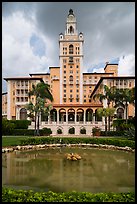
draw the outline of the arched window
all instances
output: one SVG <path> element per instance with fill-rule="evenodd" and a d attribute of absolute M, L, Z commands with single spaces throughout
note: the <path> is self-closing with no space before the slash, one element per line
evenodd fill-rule
<path fill-rule="evenodd" d="M 73 81 L 73 76 L 71 74 L 69 77 L 69 81 Z"/>
<path fill-rule="evenodd" d="M 74 29 L 71 25 L 69 31 L 71 32 L 69 33 L 74 33 Z"/>
<path fill-rule="evenodd" d="M 27 110 L 24 108 L 23 107 L 20 111 L 20 120 L 26 120 L 27 118 Z"/>
<path fill-rule="evenodd" d="M 52 109 L 50 112 L 50 117 L 51 121 L 56 122 L 57 120 L 57 110 L 56 109 Z"/>
<path fill-rule="evenodd" d="M 73 45 L 71 45 L 73 44 L 69 45 L 69 54 L 73 54 Z"/>
<path fill-rule="evenodd" d="M 117 118 L 124 119 L 124 110 L 122 108 L 118 108 L 117 111 Z"/>

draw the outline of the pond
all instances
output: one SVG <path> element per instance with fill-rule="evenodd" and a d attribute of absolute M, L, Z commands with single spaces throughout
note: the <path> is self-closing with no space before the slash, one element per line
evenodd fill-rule
<path fill-rule="evenodd" d="M 59 148 L 50 148 L 37 150 L 15 151 L 10 153 L 6 153 L 2 155 L 2 185 L 6 187 L 11 187 L 15 189 L 31 189 L 35 191 L 43 191 L 66 192 L 70 191 L 89 192 L 95 193 L 102 192 L 126 192 L 135 190 L 135 154 L 130 152 L 103 149 L 87 148 L 76 148 L 63 147 Z M 71 152 L 79 154 L 82 158 L 81 160 L 73 161 L 67 160 L 65 156 L 66 153 L 73 153 Z"/>

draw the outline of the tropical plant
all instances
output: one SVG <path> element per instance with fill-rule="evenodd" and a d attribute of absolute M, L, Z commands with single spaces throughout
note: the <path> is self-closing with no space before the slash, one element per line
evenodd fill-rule
<path fill-rule="evenodd" d="M 96 134 L 101 132 L 101 128 L 100 128 L 97 126 L 93 127 L 92 130 L 93 136 L 97 135 Z"/>
<path fill-rule="evenodd" d="M 39 122 L 40 114 L 45 113 L 46 115 L 51 108 L 51 106 L 50 104 L 47 108 L 45 105 L 46 102 L 47 104 L 47 99 L 51 101 L 51 102 L 53 101 L 53 97 L 49 90 L 49 85 L 44 83 L 45 82 L 41 82 L 36 85 L 33 84 L 32 86 L 32 90 L 28 93 L 29 95 L 30 100 L 31 98 L 31 96 L 35 96 L 35 103 L 31 103 L 33 102 L 31 100 L 30 103 L 26 105 L 26 107 L 29 111 L 28 117 L 33 118 L 34 118 L 35 124 L 35 128 L 34 135 L 39 135 Z"/>
<path fill-rule="evenodd" d="M 101 103 L 105 100 L 107 101 L 107 105 L 109 109 L 110 105 L 110 103 L 114 100 L 116 87 L 113 87 L 115 86 L 109 88 L 107 85 L 102 85 L 101 88 L 103 87 L 103 92 L 105 93 L 98 93 L 93 96 L 93 99 L 96 100 L 98 98 Z M 110 117 L 111 117 L 108 113 L 108 129 L 110 132 Z M 104 114 L 105 120 L 106 122 L 107 120 L 107 114 Z"/>
<path fill-rule="evenodd" d="M 108 116 L 110 120 L 110 117 L 113 117 L 114 116 L 115 108 L 99 108 L 98 110 L 97 108 L 97 113 L 100 117 L 101 116 L 105 117 L 105 131 L 107 131 L 107 118 Z M 110 130 L 109 129 L 111 128 L 108 128 L 109 132 Z"/>
<path fill-rule="evenodd" d="M 128 104 L 132 104 L 135 105 L 135 87 L 131 88 L 133 89 L 125 88 L 127 89 L 116 89 L 115 94 L 114 100 L 115 102 L 115 107 L 119 107 L 120 106 L 124 108 L 125 108 L 126 114 L 125 113 L 126 117 L 126 125 L 127 123 L 128 116 L 127 112 L 128 108 Z"/>
<path fill-rule="evenodd" d="M 135 128 L 136 127 L 132 126 L 127 130 L 125 130 L 124 135 L 126 137 L 130 139 L 136 140 L 135 139 Z"/>
<path fill-rule="evenodd" d="M 58 128 L 60 129 L 57 129 L 57 134 L 62 134 L 62 129 Z"/>

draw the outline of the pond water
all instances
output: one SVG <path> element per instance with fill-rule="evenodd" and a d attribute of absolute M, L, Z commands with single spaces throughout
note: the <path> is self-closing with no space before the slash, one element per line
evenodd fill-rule
<path fill-rule="evenodd" d="M 94 193 L 101 192 L 126 192 L 135 190 L 135 154 L 130 152 L 118 151 L 104 149 L 82 148 L 73 148 L 64 147 L 60 148 L 52 148 L 36 150 L 19 151 L 8 153 L 2 154 L 2 185 L 7 187 L 11 187 L 15 189 L 31 189 L 35 191 L 45 191 L 64 192 L 73 191 L 73 190 L 81 192 L 90 192 Z M 79 154 L 83 159 L 76 161 L 70 161 L 66 159 L 65 154 L 71 152 Z"/>

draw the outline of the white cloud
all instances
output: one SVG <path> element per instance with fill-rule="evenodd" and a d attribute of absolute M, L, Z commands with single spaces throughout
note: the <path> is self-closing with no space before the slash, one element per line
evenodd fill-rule
<path fill-rule="evenodd" d="M 128 76 L 135 75 L 135 55 L 131 54 L 128 54 L 128 55 L 120 57 L 118 68 L 118 74 L 119 76 L 123 76 L 127 75 Z"/>
<path fill-rule="evenodd" d="M 40 32 L 35 26 L 35 19 L 30 21 L 26 21 L 26 20 L 21 12 L 15 12 L 10 18 L 4 17 L 2 19 L 2 69 L 2 73 L 3 77 L 29 76 L 28 75 L 29 73 L 44 72 L 48 72 L 48 67 L 52 65 L 52 59 L 50 56 L 49 51 L 54 49 L 52 42 L 44 35 L 40 33 Z M 31 46 L 30 45 L 30 39 L 33 33 L 35 33 L 42 39 L 46 46 L 46 56 L 41 57 L 37 55 L 37 57 L 34 53 Z"/>
<path fill-rule="evenodd" d="M 104 73 L 104 68 L 94 68 L 92 72 L 94 73 L 95 72 L 100 73 Z"/>

